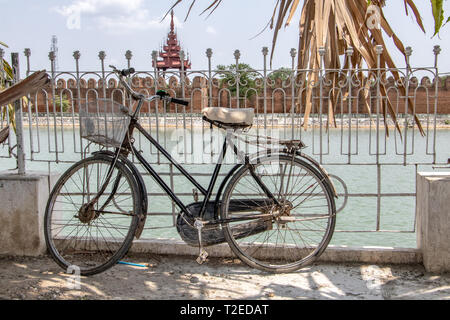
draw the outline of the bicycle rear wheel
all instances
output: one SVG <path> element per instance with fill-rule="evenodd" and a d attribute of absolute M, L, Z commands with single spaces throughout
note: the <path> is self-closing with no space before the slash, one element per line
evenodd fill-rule
<path fill-rule="evenodd" d="M 331 239 L 334 230 L 336 209 L 332 189 L 325 179 L 322 173 L 303 160 L 289 155 L 277 155 L 258 158 L 254 164 L 255 173 L 278 201 L 281 206 L 276 205 L 267 195 L 258 184 L 247 166 L 242 166 L 230 180 L 224 192 L 220 214 L 223 219 L 246 217 L 244 215 L 265 215 L 257 219 L 223 224 L 224 235 L 232 250 L 241 260 L 251 266 L 265 271 L 276 272 L 289 272 L 294 271 L 315 261 L 325 249 Z"/>
<path fill-rule="evenodd" d="M 44 226 L 47 248 L 55 261 L 66 270 L 71 266 L 78 267 L 81 275 L 90 275 L 102 272 L 112 266 L 125 255 L 132 243 L 141 212 L 141 199 L 135 178 L 129 169 L 119 161 L 115 163 L 111 177 L 103 193 L 98 200 L 91 206 L 86 205 L 96 196 L 106 180 L 107 173 L 114 159 L 101 155 L 97 155 L 80 161 L 67 170 L 57 182 L 49 198 L 46 209 Z"/>

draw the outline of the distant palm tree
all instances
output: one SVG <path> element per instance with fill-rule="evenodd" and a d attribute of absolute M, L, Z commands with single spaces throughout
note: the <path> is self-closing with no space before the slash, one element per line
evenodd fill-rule
<path fill-rule="evenodd" d="M 6 89 L 6 87 L 12 84 L 14 76 L 13 71 L 11 67 L 7 61 L 4 58 L 1 62 L 0 70 L 3 70 L 3 72 L 0 72 L 0 92 Z M 3 110 L 1 110 L 0 116 L 0 120 L 4 120 L 8 113 L 9 121 L 15 131 L 15 117 L 14 108 L 12 104 L 8 104 Z M 6 127 L 2 129 L 2 140 L 6 140 L 9 129 L 7 125 Z M 0 41 L 0 46 L 8 47 L 6 44 Z"/>
<path fill-rule="evenodd" d="M 3 92 L 7 97 L 9 93 L 6 89 L 11 90 L 14 88 L 8 88 L 14 84 L 14 73 L 13 69 L 9 63 L 4 59 L 0 61 L 0 70 L 3 72 L 0 72 L 0 93 Z M 9 122 L 15 133 L 16 131 L 15 110 L 14 105 L 10 101 L 12 99 L 8 99 L 5 103 L 5 101 L 0 102 L 0 107 L 4 107 L 3 104 L 7 106 L 0 110 L 0 121 L 4 121 L 8 115 Z M 4 139 L 0 143 L 4 141 L 9 133 L 9 126 L 7 126 L 2 129 L 0 136 Z M 31 105 L 31 103 L 26 96 L 22 95 L 17 97 L 17 99 L 21 99 L 24 106 Z M 0 41 L 0 46 L 8 47 L 6 44 Z M 42 79 L 42 74 L 40 73 L 36 75 L 40 75 Z M 31 80 L 35 81 L 34 76 Z M 35 84 L 39 82 L 34 82 L 31 84 Z"/>
<path fill-rule="evenodd" d="M 384 0 L 277 0 L 271 18 L 266 26 L 274 30 L 272 43 L 271 62 L 273 55 L 278 33 L 282 26 L 288 26 L 302 3 L 300 23 L 299 24 L 300 34 L 298 53 L 297 69 L 318 69 L 320 63 L 319 48 L 324 47 L 327 53 L 324 62 L 324 67 L 328 69 L 348 69 L 351 63 L 352 68 L 360 68 L 365 63 L 369 69 L 377 68 L 377 60 L 376 45 L 381 45 L 386 48 L 382 30 L 391 38 L 397 48 L 406 56 L 404 45 L 392 30 L 383 13 Z M 314 72 L 302 73 L 299 77 L 305 85 L 306 90 L 298 90 L 306 95 L 305 120 L 306 125 L 312 108 L 311 90 L 305 83 L 316 82 L 318 75 Z M 444 23 L 443 0 L 430 0 L 435 23 L 434 36 L 438 33 Z M 406 14 L 412 12 L 420 28 L 425 32 L 420 14 L 413 0 L 403 0 Z M 380 68 L 395 68 L 395 65 L 388 51 L 384 50 L 380 57 Z M 382 107 L 383 113 L 388 112 L 397 124 L 395 111 L 388 99 L 382 99 L 383 103 Z M 203 10 L 202 14 L 206 12 L 213 13 L 224 0 L 210 0 L 209 5 Z M 352 58 L 346 60 L 342 66 L 339 57 L 345 55 L 351 46 L 353 50 Z M 334 84 L 338 81 L 338 73 L 330 76 Z M 187 18 L 196 0 L 192 0 L 186 16 Z M 400 79 L 399 73 L 393 70 L 392 74 L 396 80 Z M 417 117 L 416 122 L 421 133 L 425 134 Z M 333 117 L 333 107 L 330 103 L 328 114 Z M 386 89 L 382 85 L 381 94 L 386 96 Z M 168 12 L 182 1 L 177 0 Z M 411 110 L 413 110 L 413 103 L 410 103 Z M 366 83 L 369 79 L 362 79 Z"/>

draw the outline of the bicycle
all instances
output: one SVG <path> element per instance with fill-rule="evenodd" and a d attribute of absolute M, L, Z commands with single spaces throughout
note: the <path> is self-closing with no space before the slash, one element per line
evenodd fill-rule
<path fill-rule="evenodd" d="M 337 194 L 328 174 L 315 160 L 301 152 L 306 147 L 301 140 L 282 140 L 266 137 L 266 145 L 273 146 L 254 154 L 246 154 L 237 148 L 236 141 L 240 139 L 246 143 L 252 143 L 247 136 L 243 139 L 241 134 L 253 125 L 254 109 L 232 109 L 216 107 L 205 108 L 202 112 L 204 121 L 225 130 L 226 136 L 208 186 L 205 188 L 176 161 L 138 122 L 140 109 L 145 101 L 159 100 L 188 106 L 188 101 L 172 98 L 165 91 L 158 91 L 155 95 L 147 96 L 133 90 L 125 79 L 135 72 L 133 68 L 120 71 L 110 66 L 129 95 L 138 103 L 133 113 L 126 107 L 109 100 L 88 104 L 80 113 L 81 136 L 104 147 L 113 147 L 115 151 L 101 150 L 74 164 L 61 176 L 50 194 L 45 213 L 44 230 L 48 250 L 58 265 L 65 269 L 73 265 L 79 266 L 81 275 L 90 275 L 102 272 L 115 264 L 125 256 L 135 238 L 139 239 L 145 224 L 149 204 L 144 180 L 135 165 L 127 158 L 132 154 L 180 210 L 176 223 L 177 232 L 186 243 L 199 248 L 198 263 L 203 263 L 207 257 L 206 247 L 227 242 L 233 253 L 249 266 L 270 272 L 292 272 L 312 263 L 323 253 L 331 239 L 335 225 L 336 213 L 335 198 Z M 133 130 L 138 130 L 205 198 L 187 205 L 176 195 L 134 145 Z M 230 148 L 240 161 L 225 175 L 213 200 L 213 192 L 226 153 Z"/>

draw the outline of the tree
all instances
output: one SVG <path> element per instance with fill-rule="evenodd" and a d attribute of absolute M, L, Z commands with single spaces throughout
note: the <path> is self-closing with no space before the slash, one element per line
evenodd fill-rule
<path fill-rule="evenodd" d="M 9 118 L 9 122 L 16 133 L 15 110 L 14 106 L 11 102 L 13 98 L 22 100 L 23 105 L 31 104 L 23 92 L 23 90 L 34 86 L 43 85 L 47 83 L 48 78 L 45 72 L 36 72 L 33 77 L 28 77 L 26 82 L 22 82 L 21 86 L 17 87 L 18 83 L 11 87 L 10 87 L 14 82 L 14 71 L 7 61 L 3 59 L 0 63 L 0 68 L 3 72 L 0 72 L 0 92 L 3 92 L 3 100 L 0 104 L 0 106 L 6 105 L 6 108 L 3 109 L 0 116 L 2 122 L 8 114 Z M 9 131 L 9 126 L 6 126 L 2 131 L 3 134 L 5 129 Z M 7 45 L 0 41 L 0 45 L 7 47 Z M 4 139 L 6 135 L 2 135 Z"/>
<path fill-rule="evenodd" d="M 220 82 L 220 87 L 226 87 L 231 91 L 232 96 L 236 96 L 237 91 L 239 87 L 238 97 L 243 98 L 249 99 L 256 93 L 258 73 L 248 64 L 242 63 L 238 63 L 238 69 L 236 69 L 236 64 L 232 64 L 227 66 L 221 65 L 217 65 L 218 75 Z"/>
<path fill-rule="evenodd" d="M 325 63 L 324 67 L 328 69 L 348 69 L 350 63 L 353 68 L 358 68 L 365 62 L 370 70 L 377 67 L 377 59 L 376 46 L 380 45 L 386 49 L 382 29 L 406 58 L 406 52 L 403 44 L 391 28 L 383 13 L 384 0 L 277 0 L 270 20 L 267 26 L 274 30 L 273 35 L 271 56 L 270 61 L 272 60 L 279 30 L 284 26 L 288 26 L 301 4 L 300 33 L 297 68 L 304 69 L 317 70 L 321 60 L 318 49 L 322 47 L 326 49 Z M 298 76 L 307 89 L 298 91 L 305 95 L 305 123 L 307 124 L 312 107 L 311 90 L 305 83 L 317 82 L 318 76 L 316 72 L 304 72 Z M 430 0 L 432 10 L 435 23 L 434 35 L 438 34 L 444 22 L 443 0 Z M 417 23 L 424 33 L 425 31 L 420 14 L 413 0 L 403 0 L 406 16 L 411 12 L 415 17 Z M 380 68 L 396 68 L 388 50 L 382 50 L 380 62 Z M 396 113 L 389 99 L 383 99 L 383 114 L 389 113 L 399 129 L 396 118 Z M 208 12 L 212 14 L 223 0 L 210 0 L 209 6 L 205 8 L 201 14 Z M 345 64 L 341 66 L 340 57 L 346 54 L 351 46 L 353 50 L 352 59 L 345 59 Z M 187 19 L 196 0 L 192 0 L 185 19 Z M 364 82 L 371 81 L 370 76 L 360 75 L 361 79 Z M 338 80 L 337 73 L 328 80 L 335 84 Z M 421 133 L 425 133 L 417 117 L 415 119 Z M 397 81 L 401 78 L 398 72 L 392 71 L 393 76 Z M 328 114 L 333 116 L 333 107 L 330 103 Z M 177 0 L 169 10 L 179 4 L 183 0 Z M 381 94 L 386 96 L 386 89 L 382 85 Z M 405 88 L 400 87 L 401 93 L 405 94 Z M 413 102 L 408 105 L 413 111 Z"/>
<path fill-rule="evenodd" d="M 4 58 L 0 63 L 2 63 L 2 66 L 0 66 L 0 69 L 5 72 L 0 72 L 0 92 L 6 89 L 6 87 L 12 84 L 14 76 L 13 71 L 11 67 L 7 61 Z M 15 132 L 15 118 L 14 107 L 12 104 L 8 104 L 1 112 L 1 119 L 3 122 L 7 115 L 10 121 L 10 123 Z M 0 46 L 8 47 L 6 44 L 0 41 Z"/>
<path fill-rule="evenodd" d="M 54 111 L 55 113 L 58 112 L 62 111 L 63 113 L 71 111 L 71 103 L 66 94 L 58 95 L 56 93 L 55 98 L 55 106 Z"/>
<path fill-rule="evenodd" d="M 281 79 L 281 81 L 285 81 L 291 78 L 293 71 L 292 69 L 282 67 L 278 69 L 269 74 L 268 77 L 270 80 L 275 81 L 278 79 Z"/>

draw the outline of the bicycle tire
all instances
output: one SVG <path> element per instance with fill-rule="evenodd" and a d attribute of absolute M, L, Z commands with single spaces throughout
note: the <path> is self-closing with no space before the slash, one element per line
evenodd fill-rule
<path fill-rule="evenodd" d="M 275 196 L 279 202 L 284 204 L 286 208 L 291 208 L 288 213 L 280 214 L 281 210 L 275 216 L 272 212 L 270 218 L 243 222 L 231 223 L 224 223 L 222 227 L 226 239 L 233 253 L 249 266 L 265 271 L 276 273 L 291 272 L 311 264 L 321 255 L 328 245 L 334 231 L 336 209 L 332 189 L 324 174 L 300 158 L 285 154 L 281 154 L 274 156 L 261 156 L 254 161 L 255 171 Z M 242 180 L 248 176 L 252 178 L 248 166 L 243 166 L 232 176 L 225 189 L 219 214 L 224 219 L 236 217 L 241 213 L 233 213 L 233 208 L 243 208 L 237 204 L 253 202 L 257 206 L 261 206 L 261 201 L 266 201 L 267 208 L 248 209 L 245 214 L 252 210 L 251 214 L 257 214 L 265 210 L 269 213 L 274 204 L 261 189 L 261 187 L 249 184 L 250 179 Z M 291 171 L 291 178 L 296 175 L 291 191 L 283 193 L 277 185 L 277 174 L 270 173 L 262 174 L 260 168 L 265 168 L 266 172 L 271 171 L 264 167 L 268 165 L 282 168 L 279 163 L 285 163 L 285 172 L 290 162 L 292 167 L 298 171 Z M 304 239 L 307 235 L 312 238 L 314 229 L 308 229 L 309 225 L 316 219 L 326 221 L 313 243 L 307 244 Z M 310 201 L 317 201 L 323 198 L 321 207 L 318 202 L 314 203 L 318 210 L 302 205 L 299 211 L 297 207 L 309 198 L 318 197 Z M 304 184 L 306 190 L 300 189 L 294 194 L 294 183 L 298 185 L 302 180 L 298 180 L 301 175 L 308 178 Z M 310 180 L 315 180 L 313 189 L 306 194 L 307 189 L 311 189 Z M 304 229 L 298 228 L 302 217 L 303 217 Z M 246 189 L 249 194 L 245 199 L 245 193 L 240 190 Z M 297 238 L 303 242 L 303 246 L 298 245 Z M 327 213 L 321 213 L 322 208 L 326 207 Z M 295 199 L 300 197 L 298 191 L 303 193 L 303 198 Z M 280 168 L 280 185 L 282 185 L 282 177 Z M 275 188 L 269 186 L 270 182 L 274 182 Z M 317 194 L 311 196 L 320 185 Z M 291 231 L 282 233 L 283 228 Z M 263 234 L 264 238 L 262 244 L 260 239 Z M 286 243 L 280 243 L 284 239 Z"/>
<path fill-rule="evenodd" d="M 89 198 L 94 195 L 102 183 L 99 179 L 102 172 L 100 164 L 104 165 L 105 171 L 111 164 L 113 158 L 99 154 L 82 160 L 74 164 L 61 176 L 51 192 L 47 205 L 44 218 L 44 231 L 47 248 L 55 262 L 65 270 L 72 266 L 78 267 L 81 275 L 93 275 L 104 271 L 116 264 L 118 260 L 123 258 L 131 246 L 138 224 L 141 213 L 141 198 L 136 180 L 131 171 L 121 161 L 116 161 L 112 175 L 106 190 L 97 203 L 97 209 L 113 191 L 109 189 L 115 182 L 114 178 L 124 179 L 123 183 L 118 187 L 114 196 L 114 201 L 110 201 L 104 209 L 109 210 L 110 213 L 97 213 L 88 217 L 83 217 L 80 210 L 81 206 L 87 203 Z M 98 181 L 88 188 L 91 178 Z M 73 179 L 74 175 L 82 181 L 80 185 Z M 114 206 L 117 202 L 121 203 L 122 207 Z M 123 212 L 123 207 L 129 208 L 128 212 Z M 92 171 L 97 163 L 96 174 Z M 70 236 L 74 231 L 77 235 Z M 80 170 L 84 170 L 80 175 Z M 81 203 L 77 202 L 81 199 Z"/>

